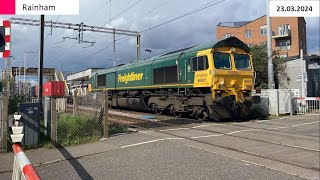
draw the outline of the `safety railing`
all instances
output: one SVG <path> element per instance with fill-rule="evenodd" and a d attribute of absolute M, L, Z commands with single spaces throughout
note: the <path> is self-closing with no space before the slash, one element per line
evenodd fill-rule
<path fill-rule="evenodd" d="M 301 98 L 296 98 L 297 110 L 297 114 L 320 114 L 320 97 L 299 97 Z"/>
<path fill-rule="evenodd" d="M 20 144 L 24 135 L 23 132 L 23 127 L 19 126 L 19 121 L 21 117 L 21 115 L 14 115 L 14 121 L 15 119 L 14 125 L 12 128 L 13 135 L 10 135 L 13 143 L 12 148 L 13 148 L 14 156 L 13 172 L 12 176 L 12 180 L 40 180 L 40 178 L 30 161 L 23 151 L 23 149 Z"/>

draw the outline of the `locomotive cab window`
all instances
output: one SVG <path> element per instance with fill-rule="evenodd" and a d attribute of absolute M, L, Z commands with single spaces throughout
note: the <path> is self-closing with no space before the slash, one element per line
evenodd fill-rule
<path fill-rule="evenodd" d="M 192 71 L 199 71 L 208 69 L 209 67 L 207 56 L 199 56 L 201 57 L 196 57 L 192 58 Z"/>
<path fill-rule="evenodd" d="M 97 77 L 97 81 L 96 79 L 97 83 L 97 86 L 106 86 L 106 76 L 104 73 L 103 75 L 98 75 Z"/>
<path fill-rule="evenodd" d="M 241 70 L 250 70 L 251 68 L 250 62 L 250 58 L 249 55 L 245 54 L 234 54 L 234 58 L 236 69 Z"/>
<path fill-rule="evenodd" d="M 231 69 L 230 53 L 229 55 L 229 53 L 225 53 L 217 52 L 215 53 L 214 54 L 214 65 L 216 69 Z"/>

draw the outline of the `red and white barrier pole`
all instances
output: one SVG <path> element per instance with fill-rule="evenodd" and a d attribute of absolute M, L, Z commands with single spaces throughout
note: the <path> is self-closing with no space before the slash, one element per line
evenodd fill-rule
<path fill-rule="evenodd" d="M 35 170 L 33 166 L 23 151 L 23 149 L 20 144 L 24 135 L 23 133 L 23 129 L 22 125 L 20 128 L 19 123 L 19 121 L 21 117 L 21 115 L 14 115 L 14 126 L 12 126 L 12 130 L 13 134 L 11 136 L 10 134 L 13 144 L 12 146 L 14 154 L 14 158 L 13 171 L 12 180 L 18 180 L 22 179 L 31 180 L 40 180 L 40 178 L 38 174 Z"/>
<path fill-rule="evenodd" d="M 21 146 L 19 143 L 14 143 L 12 147 L 14 152 L 14 154 L 19 163 L 21 170 L 24 175 L 26 179 L 27 180 L 40 180 L 40 178 L 38 174 L 35 170 L 33 166 L 30 162 L 29 160 L 23 151 L 22 147 Z"/>

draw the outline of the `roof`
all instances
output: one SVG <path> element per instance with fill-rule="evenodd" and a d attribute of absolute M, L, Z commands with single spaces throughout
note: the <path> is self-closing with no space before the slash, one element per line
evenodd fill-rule
<path fill-rule="evenodd" d="M 98 71 L 97 74 L 103 74 L 107 72 L 113 71 L 116 69 L 123 69 L 134 66 L 135 65 L 140 65 L 143 63 L 151 63 L 155 61 L 163 60 L 163 59 L 180 57 L 181 54 L 190 54 L 195 53 L 202 50 L 220 48 L 220 47 L 229 46 L 238 47 L 250 52 L 250 48 L 244 43 L 242 41 L 235 37 L 231 37 L 218 41 L 212 41 L 208 43 L 192 47 L 187 48 L 180 50 L 153 57 L 143 60 L 132 62 L 128 64 L 118 67 L 111 68 Z"/>
<path fill-rule="evenodd" d="M 238 28 L 243 26 L 247 24 L 257 20 L 266 16 L 267 15 L 264 15 L 262 16 L 250 21 L 244 21 L 228 22 L 222 22 L 218 23 L 218 25 L 216 26 L 225 27 Z"/>
<path fill-rule="evenodd" d="M 253 21 L 239 21 L 237 22 L 221 22 L 216 26 L 228 27 L 232 27 L 237 28 L 245 25 Z"/>
<path fill-rule="evenodd" d="M 67 81 L 73 81 L 88 80 L 89 77 L 92 73 L 102 69 L 104 68 L 89 68 L 91 69 L 87 69 L 76 73 L 71 74 L 67 76 Z"/>

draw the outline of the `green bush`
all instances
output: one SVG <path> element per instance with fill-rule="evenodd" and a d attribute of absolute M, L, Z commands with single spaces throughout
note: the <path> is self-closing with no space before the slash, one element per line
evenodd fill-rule
<path fill-rule="evenodd" d="M 102 135 L 103 129 L 102 130 L 103 127 L 101 123 L 95 118 L 85 116 L 81 116 L 68 114 L 61 114 L 58 120 L 57 129 L 57 140 L 59 145 L 63 146 L 67 146 L 80 144 L 99 140 Z"/>
<path fill-rule="evenodd" d="M 27 97 L 28 96 L 24 95 L 15 94 L 9 97 L 9 114 L 13 114 L 18 111 L 18 104 L 21 103 L 25 103 L 27 101 Z"/>
<path fill-rule="evenodd" d="M 263 119 L 267 118 L 267 115 L 263 113 L 263 110 L 262 109 L 258 107 L 253 107 L 255 108 L 252 108 L 249 115 L 250 119 Z"/>

